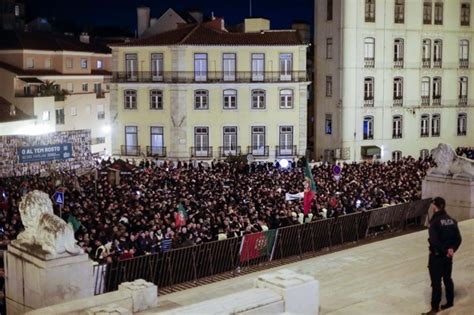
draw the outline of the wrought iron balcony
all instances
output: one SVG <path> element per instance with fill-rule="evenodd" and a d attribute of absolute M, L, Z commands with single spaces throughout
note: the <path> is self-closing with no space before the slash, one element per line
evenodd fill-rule
<path fill-rule="evenodd" d="M 469 60 L 467 59 L 460 59 L 459 62 L 459 68 L 462 69 L 468 69 L 469 67 Z"/>
<path fill-rule="evenodd" d="M 442 68 L 442 59 L 438 59 L 434 60 L 433 64 L 433 68 Z"/>
<path fill-rule="evenodd" d="M 140 156 L 140 146 L 124 145 L 122 145 L 121 148 L 121 155 L 124 156 Z"/>
<path fill-rule="evenodd" d="M 374 58 L 364 58 L 364 67 L 367 68 L 374 68 L 375 62 Z"/>
<path fill-rule="evenodd" d="M 420 137 L 429 137 L 429 132 L 428 131 L 424 131 L 422 130 L 420 134 Z"/>
<path fill-rule="evenodd" d="M 421 105 L 424 106 L 429 106 L 430 104 L 430 97 L 428 96 L 422 96 L 421 99 Z"/>
<path fill-rule="evenodd" d="M 433 105 L 439 106 L 440 104 L 441 106 L 441 96 L 439 95 L 435 96 L 433 96 Z"/>
<path fill-rule="evenodd" d="M 146 153 L 148 157 L 166 157 L 166 147 L 160 146 L 147 146 L 146 149 Z"/>
<path fill-rule="evenodd" d="M 404 59 L 398 59 L 394 60 L 394 68 L 403 68 L 404 66 Z"/>
<path fill-rule="evenodd" d="M 209 146 L 194 146 L 196 147 L 191 147 L 191 157 L 194 158 L 208 159 L 213 157 L 213 148 Z"/>
<path fill-rule="evenodd" d="M 429 58 L 423 58 L 422 61 L 422 68 L 430 68 L 431 66 L 431 59 Z"/>
<path fill-rule="evenodd" d="M 292 157 L 297 155 L 297 146 L 295 145 L 291 145 L 287 146 L 276 146 L 276 156 L 279 157 Z"/>
<path fill-rule="evenodd" d="M 460 95 L 458 99 L 458 102 L 459 106 L 467 106 L 468 100 L 467 101 L 467 96 L 463 95 Z"/>
<path fill-rule="evenodd" d="M 365 98 L 364 101 L 364 106 L 369 107 L 373 107 L 374 105 L 374 98 L 372 97 L 370 98 Z"/>
<path fill-rule="evenodd" d="M 250 83 L 263 82 L 267 83 L 290 82 L 305 82 L 310 80 L 306 71 L 294 71 L 282 72 L 278 71 L 268 72 L 239 71 L 230 73 L 221 71 L 196 72 L 190 71 L 165 72 L 158 74 L 148 71 L 141 72 L 114 72 L 112 82 L 117 83 L 127 83 L 131 82 L 142 83 L 169 83 L 173 84 L 186 83 L 224 83 L 228 82 L 243 83 Z"/>
<path fill-rule="evenodd" d="M 249 155 L 250 154 L 251 154 L 256 157 L 268 157 L 269 155 L 269 146 L 248 146 L 247 150 Z"/>
<path fill-rule="evenodd" d="M 394 97 L 393 102 L 393 106 L 395 106 L 399 107 L 403 106 L 403 98 L 401 97 Z"/>
<path fill-rule="evenodd" d="M 223 157 L 236 156 L 241 155 L 241 146 L 220 146 L 219 149 L 219 157 Z"/>

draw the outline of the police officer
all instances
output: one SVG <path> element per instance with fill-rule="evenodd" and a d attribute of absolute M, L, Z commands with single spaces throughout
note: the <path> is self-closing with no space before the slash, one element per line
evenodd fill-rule
<path fill-rule="evenodd" d="M 439 311 L 439 305 L 441 301 L 441 280 L 443 280 L 446 292 L 446 297 L 447 303 L 441 306 L 442 310 L 452 307 L 454 300 L 454 285 L 451 277 L 453 257 L 460 245 L 462 240 L 456 221 L 449 216 L 444 208 L 446 204 L 444 199 L 440 197 L 436 197 L 433 201 L 431 207 L 433 215 L 429 223 L 429 265 L 428 265 L 431 281 L 432 290 L 431 305 L 431 311 L 422 314 L 428 315 L 435 314 Z"/>

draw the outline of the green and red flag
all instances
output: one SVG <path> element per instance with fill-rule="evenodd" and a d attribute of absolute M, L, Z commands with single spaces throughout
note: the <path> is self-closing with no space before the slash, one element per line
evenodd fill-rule
<path fill-rule="evenodd" d="M 176 227 L 179 227 L 186 224 L 186 221 L 188 217 L 187 211 L 184 207 L 182 203 L 180 203 L 178 207 L 178 211 L 175 218 L 175 223 Z"/>
<path fill-rule="evenodd" d="M 305 161 L 304 172 L 305 180 L 304 201 L 303 199 L 304 209 L 304 213 L 305 217 L 311 210 L 312 201 L 315 195 L 316 190 L 316 186 L 312 172 L 309 164 L 308 161 Z"/>
<path fill-rule="evenodd" d="M 272 260 L 273 253 L 275 244 L 276 244 L 277 230 L 271 230 L 252 234 L 248 234 L 243 237 L 240 249 L 240 262 L 242 263 L 254 259 L 265 256 L 269 257 L 269 260 Z"/>

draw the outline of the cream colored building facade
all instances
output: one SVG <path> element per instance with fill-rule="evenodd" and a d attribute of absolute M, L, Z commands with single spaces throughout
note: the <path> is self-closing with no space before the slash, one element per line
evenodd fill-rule
<path fill-rule="evenodd" d="M 19 38 L 8 38 L 0 47 L 0 95 L 17 108 L 34 119 L 15 126 L 0 129 L 5 131 L 2 135 L 27 134 L 39 134 L 58 131 L 90 129 L 92 141 L 91 149 L 93 153 L 102 154 L 110 154 L 111 150 L 110 131 L 110 96 L 107 87 L 110 78 L 111 52 L 106 48 L 99 48 L 72 38 L 56 38 L 51 34 L 16 33 Z M 54 88 L 58 93 L 54 96 L 47 96 L 42 89 L 49 82 L 54 82 Z M 25 48 L 18 46 L 19 41 L 27 43 Z M 21 35 L 29 40 L 21 41 Z"/>
<path fill-rule="evenodd" d="M 294 31 L 269 31 L 269 22 L 262 19 L 246 20 L 246 33 L 230 33 L 224 28 L 222 20 L 217 19 L 211 22 L 192 25 L 119 46 L 112 47 L 113 53 L 114 82 L 111 86 L 111 109 L 113 118 L 113 154 L 127 156 L 151 156 L 175 159 L 209 159 L 249 153 L 262 160 L 294 157 L 306 154 L 306 137 L 307 93 L 308 81 L 306 75 L 306 47 Z"/>
<path fill-rule="evenodd" d="M 316 105 L 316 150 L 315 154 L 329 159 L 360 160 L 377 155 L 385 160 L 410 155 L 414 157 L 424 156 L 441 141 L 456 146 L 474 146 L 474 53 L 473 0 L 323 0 L 315 1 L 316 39 Z"/>

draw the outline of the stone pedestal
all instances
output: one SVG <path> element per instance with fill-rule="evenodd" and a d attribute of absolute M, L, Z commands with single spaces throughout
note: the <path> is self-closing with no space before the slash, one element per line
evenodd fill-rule
<path fill-rule="evenodd" d="M 458 221 L 466 220 L 474 217 L 474 180 L 459 178 L 454 178 L 450 176 L 434 175 L 427 175 L 423 181 L 422 186 L 422 198 L 433 198 L 438 196 L 443 197 L 446 201 L 446 207 L 448 214 Z"/>
<path fill-rule="evenodd" d="M 5 268 L 7 313 L 10 315 L 21 314 L 28 311 L 76 299 L 94 296 L 93 265 L 86 254 L 82 254 L 74 256 L 67 254 L 60 255 L 53 257 L 47 254 L 37 247 L 25 247 L 13 241 L 5 253 Z"/>

